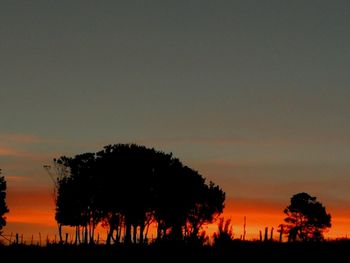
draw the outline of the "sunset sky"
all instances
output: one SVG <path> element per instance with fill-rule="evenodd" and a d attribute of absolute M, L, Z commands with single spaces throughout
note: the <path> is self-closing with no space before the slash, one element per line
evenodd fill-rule
<path fill-rule="evenodd" d="M 236 237 L 242 234 L 243 217 L 247 217 L 248 238 L 258 238 L 258 232 L 267 226 L 276 228 L 283 220 L 283 210 L 288 204 L 292 195 L 304 191 L 318 198 L 333 216 L 333 226 L 327 237 L 344 237 L 350 234 L 350 135 L 350 5 L 349 1 L 179 1 L 53 1 L 5 1 L 0 2 L 0 167 L 8 183 L 7 200 L 10 211 L 5 233 L 43 234 L 53 236 L 57 233 L 54 218 L 53 185 L 43 166 L 62 155 L 73 155 L 88 151 L 97 151 L 107 144 L 134 142 L 172 153 L 186 164 L 221 186 L 227 194 L 225 217 L 232 217 Z"/>

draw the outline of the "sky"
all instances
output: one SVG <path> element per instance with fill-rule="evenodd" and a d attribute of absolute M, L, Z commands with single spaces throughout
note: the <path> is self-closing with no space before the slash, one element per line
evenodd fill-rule
<path fill-rule="evenodd" d="M 4 1 L 0 3 L 0 167 L 8 183 L 7 200 L 10 211 L 4 234 L 15 233 L 53 235 L 57 234 L 54 218 L 53 184 L 43 166 L 62 155 L 73 156 L 78 153 L 99 151 L 104 145 L 118 143 L 137 143 L 172 153 L 184 163 L 221 186 L 227 195 L 224 217 L 232 219 L 236 238 L 242 234 L 243 217 L 247 217 L 248 238 L 258 238 L 258 232 L 266 227 L 277 227 L 284 219 L 283 211 L 293 194 L 305 192 L 317 197 L 333 216 L 333 228 L 327 233 L 328 237 L 344 237 L 350 234 L 350 90 L 349 86 L 350 50 L 350 3 L 346 1 L 180 1 Z"/>

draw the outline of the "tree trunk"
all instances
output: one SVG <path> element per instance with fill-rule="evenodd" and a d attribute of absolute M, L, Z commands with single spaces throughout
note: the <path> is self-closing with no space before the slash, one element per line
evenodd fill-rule
<path fill-rule="evenodd" d="M 111 226 L 110 228 L 107 232 L 106 245 L 110 245 L 111 243 L 113 232 L 113 230 Z"/>
<path fill-rule="evenodd" d="M 126 244 L 130 244 L 131 242 L 131 224 L 128 222 L 126 222 L 126 231 L 124 239 L 124 241 Z"/>
<path fill-rule="evenodd" d="M 113 236 L 113 232 L 111 236 L 114 242 L 116 243 L 120 243 L 121 236 L 122 230 L 122 225 L 120 222 L 119 225 L 114 229 L 116 232 L 115 239 Z"/>
<path fill-rule="evenodd" d="M 120 241 L 122 230 L 122 226 L 123 225 L 119 224 L 116 229 L 116 236 L 115 241 L 116 243 L 120 243 Z"/>
<path fill-rule="evenodd" d="M 144 240 L 147 244 L 148 240 L 148 232 L 150 224 L 148 221 L 145 231 Z"/>
<path fill-rule="evenodd" d="M 157 228 L 157 240 L 161 240 L 162 236 L 161 238 L 161 225 L 158 221 Z"/>
<path fill-rule="evenodd" d="M 136 244 L 137 242 L 137 226 L 135 223 L 133 226 L 133 243 Z"/>
<path fill-rule="evenodd" d="M 88 228 L 88 238 L 87 241 L 88 239 L 87 243 L 90 243 L 91 241 L 91 224 L 89 221 Z"/>
<path fill-rule="evenodd" d="M 75 228 L 75 238 L 74 245 L 77 245 L 78 243 L 79 228 L 77 225 Z"/>
<path fill-rule="evenodd" d="M 77 226 L 77 230 L 78 240 L 78 244 L 81 244 L 81 237 L 80 226 Z"/>
<path fill-rule="evenodd" d="M 94 244 L 95 242 L 94 237 L 95 225 L 93 221 L 91 224 L 90 239 L 90 244 Z"/>
<path fill-rule="evenodd" d="M 88 244 L 88 229 L 87 224 L 84 228 L 84 243 L 87 244 Z"/>
<path fill-rule="evenodd" d="M 198 237 L 199 229 L 197 226 L 193 226 L 193 229 L 192 238 L 197 238 Z"/>
<path fill-rule="evenodd" d="M 183 239 L 182 226 L 179 224 L 175 224 L 177 225 L 173 226 L 172 231 L 172 238 L 177 241 L 181 241 Z M 197 230 L 194 234 L 196 237 L 198 233 L 198 232 Z"/>
<path fill-rule="evenodd" d="M 63 243 L 62 232 L 62 224 L 59 223 L 58 225 L 59 237 L 60 241 L 59 242 L 61 245 Z"/>
<path fill-rule="evenodd" d="M 144 233 L 145 225 L 143 224 L 141 224 L 140 229 L 139 241 L 142 245 L 144 242 Z"/>
<path fill-rule="evenodd" d="M 281 244 L 284 230 L 284 227 L 281 223 L 279 231 L 280 234 L 279 237 L 279 241 Z"/>

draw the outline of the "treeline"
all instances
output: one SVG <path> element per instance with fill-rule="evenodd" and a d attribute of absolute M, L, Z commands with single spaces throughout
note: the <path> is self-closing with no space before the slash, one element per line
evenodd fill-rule
<path fill-rule="evenodd" d="M 6 204 L 6 192 L 7 186 L 5 178 L 1 175 L 2 171 L 0 168 L 0 235 L 1 237 L 3 227 L 6 226 L 6 219 L 5 214 L 9 212 L 9 210 Z"/>
<path fill-rule="evenodd" d="M 123 242 L 127 243 L 144 243 L 148 241 L 148 230 L 152 223 L 156 226 L 157 234 L 156 239 L 161 242 L 166 240 L 195 242 L 203 240 L 204 234 L 200 231 L 204 224 L 212 223 L 215 218 L 222 213 L 224 206 L 225 194 L 221 188 L 212 182 L 207 182 L 205 178 L 196 171 L 185 165 L 170 153 L 166 153 L 134 144 L 118 144 L 105 146 L 102 150 L 95 153 L 85 153 L 70 157 L 63 156 L 54 160 L 58 175 L 56 189 L 56 212 L 55 217 L 59 227 L 59 236 L 62 243 L 62 226 L 70 226 L 76 228 L 75 243 L 93 243 L 96 226 L 100 224 L 107 229 L 107 244 Z"/>

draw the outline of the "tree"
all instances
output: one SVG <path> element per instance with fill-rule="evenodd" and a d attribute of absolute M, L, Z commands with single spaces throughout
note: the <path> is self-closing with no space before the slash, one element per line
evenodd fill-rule
<path fill-rule="evenodd" d="M 323 233 L 326 229 L 331 227 L 331 215 L 327 213 L 325 207 L 313 197 L 306 193 L 302 192 L 295 195 L 291 198 L 291 203 L 283 212 L 288 216 L 283 220 L 287 223 L 286 228 L 286 232 L 288 235 L 288 240 L 291 241 L 298 241 L 296 240 L 307 241 L 314 240 L 318 241 L 323 239 Z"/>
<path fill-rule="evenodd" d="M 55 160 L 55 164 L 64 166 L 68 174 L 58 179 L 58 184 L 56 204 L 56 219 L 60 224 L 77 227 L 82 226 L 91 229 L 89 239 L 93 243 L 93 231 L 96 225 L 100 223 L 107 228 L 107 243 L 123 241 L 127 243 L 142 243 L 146 241 L 149 226 L 155 221 L 157 228 L 157 240 L 179 240 L 200 238 L 199 231 L 204 224 L 211 223 L 222 211 L 224 206 L 225 194 L 218 186 L 211 182 L 207 184 L 205 179 L 199 173 L 184 165 L 170 154 L 134 144 L 106 145 L 101 151 L 94 153 L 87 153 L 69 157 L 63 156 Z"/>
<path fill-rule="evenodd" d="M 62 160 L 53 159 L 53 167 L 50 165 L 43 165 L 43 167 L 47 172 L 51 179 L 53 183 L 53 196 L 54 202 L 56 206 L 56 212 L 55 217 L 57 224 L 58 228 L 59 240 L 60 245 L 63 243 L 62 230 L 63 223 L 61 222 L 65 220 L 65 211 L 62 212 L 63 206 L 65 204 L 65 200 L 62 200 L 63 197 L 68 195 L 66 194 L 62 195 L 61 192 L 66 191 L 65 186 L 65 182 L 69 172 L 68 168 L 62 164 Z"/>
<path fill-rule="evenodd" d="M 62 225 L 66 225 L 76 227 L 76 244 L 79 240 L 80 227 L 84 227 L 84 239 L 85 243 L 94 243 L 94 233 L 96 226 L 102 219 L 101 213 L 97 206 L 97 192 L 99 188 L 96 181 L 95 168 L 95 153 L 84 153 L 71 158 L 63 156 L 54 160 L 55 164 L 65 166 L 69 172 L 66 175 L 58 178 L 57 186 L 58 184 L 56 203 L 56 213 L 55 217 L 57 222 Z"/>
<path fill-rule="evenodd" d="M 205 184 L 203 180 L 203 183 L 198 185 L 201 188 L 199 193 L 197 193 L 193 207 L 190 210 L 188 216 L 188 221 L 191 230 L 190 234 L 193 238 L 197 237 L 201 228 L 204 224 L 211 223 L 222 213 L 224 208 L 225 194 L 219 187 L 212 182 L 209 183 L 209 185 Z"/>
<path fill-rule="evenodd" d="M 151 200 L 152 196 L 152 174 L 155 156 L 155 150 L 133 144 L 118 144 L 116 145 L 108 145 L 101 151 L 96 154 L 97 158 L 96 165 L 97 177 L 96 186 L 99 190 L 97 192 L 98 206 L 105 216 L 103 222 L 108 229 L 107 244 L 112 239 L 116 242 L 120 241 L 123 226 L 125 231 L 124 240 L 126 243 L 137 242 L 143 243 L 147 231 L 147 227 L 150 223 L 152 218 Z M 112 235 L 115 231 L 116 235 Z"/>
<path fill-rule="evenodd" d="M 7 208 L 6 201 L 6 191 L 7 187 L 6 182 L 4 176 L 1 176 L 0 177 L 0 234 L 3 232 L 1 231 L 4 226 L 6 226 L 6 217 L 4 217 L 4 214 L 9 212 L 9 209 Z M 1 175 L 1 168 L 0 170 L 0 175 Z"/>

